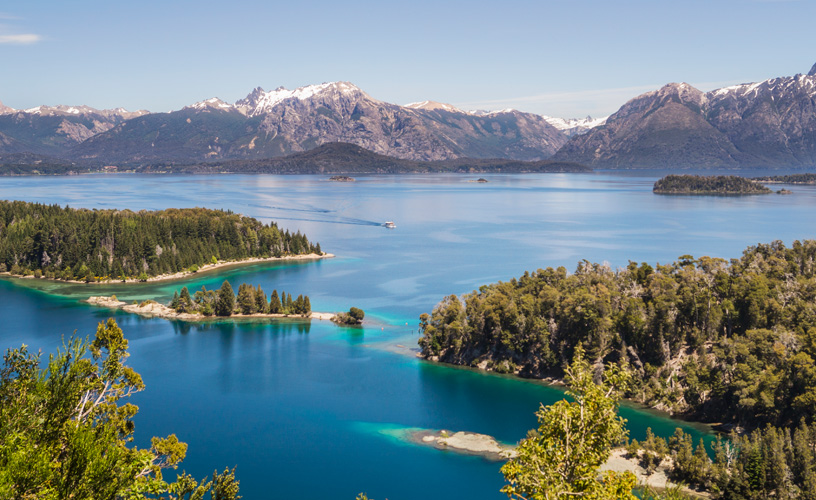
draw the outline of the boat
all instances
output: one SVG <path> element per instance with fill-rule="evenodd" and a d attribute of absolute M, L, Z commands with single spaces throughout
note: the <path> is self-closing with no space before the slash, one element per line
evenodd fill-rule
<path fill-rule="evenodd" d="M 384 227 L 389 228 L 396 228 L 396 226 L 394 222 L 392 221 L 386 221 L 383 225 Z"/>

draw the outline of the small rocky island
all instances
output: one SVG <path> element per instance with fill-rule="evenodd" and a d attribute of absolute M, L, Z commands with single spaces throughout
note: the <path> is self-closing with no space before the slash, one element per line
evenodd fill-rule
<path fill-rule="evenodd" d="M 656 194 L 682 194 L 705 195 L 742 195 L 769 194 L 774 192 L 757 181 L 738 176 L 669 175 L 656 181 L 652 190 Z"/>
<path fill-rule="evenodd" d="M 330 181 L 341 182 L 355 182 L 356 180 L 355 178 L 343 175 L 336 175 L 329 178 Z"/>

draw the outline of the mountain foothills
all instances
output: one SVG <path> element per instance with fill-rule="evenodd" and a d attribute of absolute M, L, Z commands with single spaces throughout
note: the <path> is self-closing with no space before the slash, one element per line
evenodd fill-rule
<path fill-rule="evenodd" d="M 816 165 L 816 64 L 807 75 L 801 74 L 790 77 L 773 78 L 762 82 L 732 86 L 705 93 L 685 83 L 673 83 L 633 99 L 608 118 L 605 125 L 593 129 L 586 134 L 574 137 L 556 154 L 555 159 L 578 162 L 601 168 L 665 168 L 806 167 Z"/>
<path fill-rule="evenodd" d="M 591 171 L 590 167 L 570 162 L 560 162 L 548 160 L 528 161 L 496 158 L 478 159 L 467 158 L 433 161 L 422 161 L 401 159 L 372 152 L 356 145 L 345 143 L 327 143 L 308 151 L 295 153 L 282 157 L 255 159 L 231 160 L 220 162 L 202 162 L 185 165 L 166 164 L 137 167 L 136 172 L 209 173 L 250 173 L 297 174 L 372 173 L 464 173 L 487 172 L 519 173 L 523 172 L 546 173 L 565 172 L 578 173 Z"/>
<path fill-rule="evenodd" d="M 214 97 L 168 113 L 129 112 L 123 109 L 98 110 L 84 106 L 41 106 L 21 111 L 0 104 L 0 163 L 11 154 L 45 155 L 47 164 L 114 165 L 132 167 L 156 164 L 182 164 L 275 158 L 306 151 L 327 143 L 344 142 L 399 159 L 417 161 L 496 158 L 529 161 L 548 159 L 579 163 L 599 168 L 701 168 L 806 167 L 816 165 L 816 66 L 807 73 L 703 92 L 685 83 L 672 83 L 632 99 L 610 117 L 565 120 L 508 109 L 497 111 L 464 111 L 447 104 L 427 100 L 402 106 L 377 100 L 350 82 L 331 82 L 289 90 L 282 87 L 268 92 L 259 87 L 233 104 Z M 3 168 L 4 173 L 25 172 L 25 168 Z"/>

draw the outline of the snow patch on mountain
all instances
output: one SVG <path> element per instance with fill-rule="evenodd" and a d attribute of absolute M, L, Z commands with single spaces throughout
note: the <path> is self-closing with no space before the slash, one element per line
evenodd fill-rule
<path fill-rule="evenodd" d="M 465 112 L 450 104 L 442 103 L 434 101 L 426 100 L 427 101 L 416 102 L 407 104 L 402 107 L 411 109 L 434 110 L 438 110 L 457 113 L 463 113 Z"/>
<path fill-rule="evenodd" d="M 489 116 L 507 113 L 512 113 L 517 111 L 513 108 L 504 108 L 506 109 L 492 111 L 484 110 L 473 110 L 467 111 L 467 113 L 476 116 Z"/>
<path fill-rule="evenodd" d="M 0 103 L 0 115 L 11 114 L 16 113 L 14 112 L 18 111 L 13 108 L 6 106 L 1 102 Z"/>
<path fill-rule="evenodd" d="M 585 118 L 561 118 L 546 116 L 542 117 L 551 125 L 564 133 L 569 137 L 585 133 L 594 128 L 605 124 L 608 118 L 608 116 L 593 119 L 590 115 Z"/>
<path fill-rule="evenodd" d="M 281 87 L 268 92 L 259 87 L 254 90 L 247 97 L 236 102 L 234 106 L 248 116 L 254 116 L 268 113 L 276 106 L 286 100 L 293 99 L 304 101 L 318 96 L 337 95 L 348 95 L 358 93 L 364 96 L 368 96 L 361 89 L 349 82 L 329 82 L 315 85 L 310 85 L 291 90 Z"/>
<path fill-rule="evenodd" d="M 216 97 L 212 98 L 198 102 L 192 105 L 185 107 L 185 109 L 194 109 L 198 110 L 213 109 L 227 110 L 236 108 L 235 106 L 224 101 Z"/>
<path fill-rule="evenodd" d="M 147 110 L 140 110 L 132 112 L 120 107 L 120 108 L 100 110 L 86 105 L 76 106 L 59 105 L 53 106 L 42 105 L 22 110 L 15 110 L 11 108 L 5 107 L 0 102 L 0 114 L 7 114 L 19 112 L 32 115 L 45 116 L 63 116 L 70 115 L 74 116 L 89 115 L 99 115 L 107 117 L 118 117 L 126 120 L 131 118 L 149 114 Z"/>

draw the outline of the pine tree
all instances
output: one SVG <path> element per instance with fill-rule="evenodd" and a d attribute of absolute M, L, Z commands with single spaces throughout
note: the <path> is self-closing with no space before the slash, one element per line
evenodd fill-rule
<path fill-rule="evenodd" d="M 282 305 L 278 295 L 276 288 L 272 293 L 270 299 L 269 308 L 269 312 L 273 314 L 279 314 L 282 309 Z"/>
<path fill-rule="evenodd" d="M 235 308 L 235 296 L 232 288 L 228 281 L 225 280 L 219 290 L 215 310 L 215 315 L 226 317 L 231 316 Z"/>
<path fill-rule="evenodd" d="M 247 315 L 255 313 L 256 305 L 254 294 L 254 289 L 249 285 L 244 283 L 244 284 L 239 285 L 237 301 L 238 307 L 241 313 Z"/>
<path fill-rule="evenodd" d="M 182 289 L 179 296 L 179 308 L 176 309 L 181 312 L 189 312 L 192 308 L 192 300 L 188 289 L 185 285 Z"/>
<path fill-rule="evenodd" d="M 258 285 L 254 292 L 254 297 L 256 306 L 255 308 L 257 313 L 267 313 L 269 308 L 268 304 L 266 300 L 266 296 L 260 285 Z"/>
<path fill-rule="evenodd" d="M 305 315 L 311 314 L 311 307 L 310 300 L 308 296 L 304 296 L 304 306 L 303 311 Z"/>

